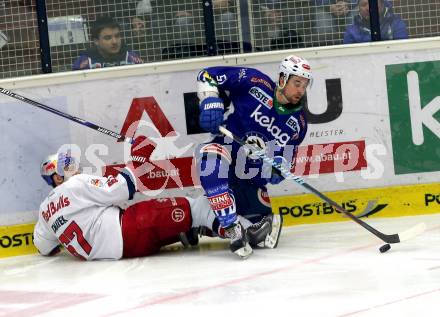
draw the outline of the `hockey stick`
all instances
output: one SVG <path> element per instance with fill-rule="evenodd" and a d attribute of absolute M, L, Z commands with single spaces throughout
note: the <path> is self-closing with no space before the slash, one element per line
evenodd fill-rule
<path fill-rule="evenodd" d="M 426 229 L 426 224 L 421 223 L 401 233 L 391 234 L 385 234 L 372 227 L 368 224 L 355 216 L 331 199 L 307 183 L 306 183 L 304 179 L 291 173 L 289 169 L 279 163 L 276 162 L 271 158 L 266 155 L 264 150 L 252 144 L 246 143 L 224 127 L 220 126 L 219 131 L 226 136 L 232 139 L 239 144 L 246 147 L 252 151 L 252 155 L 256 155 L 280 172 L 285 179 L 291 179 L 332 206 L 355 222 L 386 243 L 398 243 L 407 240 L 420 234 Z"/>
<path fill-rule="evenodd" d="M 95 124 L 74 116 L 68 114 L 48 106 L 15 93 L 3 88 L 0 88 L 0 93 L 37 107 L 44 110 L 48 111 L 65 118 L 95 130 L 104 134 L 108 135 L 121 141 L 125 141 L 131 143 L 133 142 L 132 138 L 128 137 L 107 129 L 99 126 Z"/>

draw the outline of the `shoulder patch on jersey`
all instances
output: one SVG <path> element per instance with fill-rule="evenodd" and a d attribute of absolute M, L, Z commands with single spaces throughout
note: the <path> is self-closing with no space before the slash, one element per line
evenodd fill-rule
<path fill-rule="evenodd" d="M 262 78 L 258 77 L 254 77 L 256 76 L 252 77 L 250 81 L 253 83 L 258 83 L 262 84 L 272 91 L 273 91 L 273 88 L 270 83 L 266 80 Z"/>
<path fill-rule="evenodd" d="M 217 83 L 206 70 L 201 70 L 203 71 L 200 71 L 197 77 L 199 82 L 208 83 L 210 86 L 217 87 Z"/>
<path fill-rule="evenodd" d="M 291 128 L 294 133 L 292 137 L 293 140 L 297 139 L 299 136 L 300 128 L 301 130 L 300 125 L 298 121 L 294 116 L 290 116 L 286 122 L 286 125 L 290 128 Z"/>
<path fill-rule="evenodd" d="M 103 184 L 101 180 L 99 179 L 91 179 L 90 182 L 91 185 L 98 187 L 103 187 Z"/>
<path fill-rule="evenodd" d="M 273 100 L 271 96 L 270 96 L 264 91 L 261 88 L 257 87 L 253 86 L 255 87 L 251 87 L 249 91 L 249 94 L 257 100 L 267 108 L 270 109 L 273 107 Z"/>

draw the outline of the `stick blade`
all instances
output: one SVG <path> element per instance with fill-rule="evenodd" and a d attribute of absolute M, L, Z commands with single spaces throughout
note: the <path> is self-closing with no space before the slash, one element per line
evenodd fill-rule
<path fill-rule="evenodd" d="M 422 222 L 411 228 L 398 234 L 399 236 L 400 242 L 408 240 L 413 238 L 423 233 L 426 229 L 427 228 L 425 223 L 423 222 Z"/>

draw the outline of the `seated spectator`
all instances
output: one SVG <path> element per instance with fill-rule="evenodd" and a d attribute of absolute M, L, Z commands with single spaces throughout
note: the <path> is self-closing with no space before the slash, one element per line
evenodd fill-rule
<path fill-rule="evenodd" d="M 140 11 L 136 9 L 134 14 L 129 16 L 128 24 L 125 29 L 124 37 L 128 46 L 136 52 L 138 53 L 144 62 L 151 62 L 156 61 L 155 58 L 154 47 L 156 46 L 151 44 L 154 42 L 152 35 L 153 33 L 153 25 L 152 16 L 151 12 Z"/>
<path fill-rule="evenodd" d="M 196 56 L 196 50 L 194 44 L 188 36 L 191 31 L 190 31 L 193 24 L 193 17 L 191 13 L 187 11 L 178 11 L 174 14 L 173 21 L 173 28 L 172 35 L 174 36 L 172 44 L 162 50 L 162 60 L 166 60 L 187 58 Z"/>
<path fill-rule="evenodd" d="M 217 49 L 217 53 L 220 55 L 229 54 L 240 53 L 239 31 L 238 26 L 238 19 L 235 10 L 233 2 L 230 0 L 212 0 L 213 7 L 214 21 Z"/>
<path fill-rule="evenodd" d="M 314 8 L 314 31 L 316 39 L 321 45 L 327 45 L 340 44 L 342 41 L 342 34 L 348 25 L 352 23 L 356 5 L 358 0 L 311 0 L 310 3 Z"/>
<path fill-rule="evenodd" d="M 268 0 L 261 5 L 263 16 L 269 29 L 268 31 L 268 35 L 270 42 L 270 50 L 278 50 L 304 47 L 303 41 L 302 37 L 298 34 L 288 22 L 288 18 L 283 16 L 283 9 L 284 7 L 281 1 L 275 0 Z"/>
<path fill-rule="evenodd" d="M 378 0 L 379 13 L 380 21 L 381 39 L 384 40 L 408 39 L 408 31 L 405 22 L 398 16 L 393 13 L 392 9 L 392 5 L 389 1 L 383 0 Z M 354 23 L 348 27 L 344 35 L 344 44 L 370 42 L 371 40 L 371 36 L 369 6 L 368 0 L 359 0 L 359 14 L 354 17 Z"/>
<path fill-rule="evenodd" d="M 140 64 L 144 61 L 135 53 L 127 49 L 121 38 L 121 27 L 112 17 L 100 17 L 95 22 L 91 30 L 91 36 L 94 42 L 94 45 L 80 55 L 73 64 L 73 70 L 90 69 L 136 64 Z"/>
<path fill-rule="evenodd" d="M 149 0 L 142 0 L 137 3 L 134 11 L 136 15 L 132 16 L 130 12 L 130 28 L 133 36 L 141 36 L 145 35 L 149 20 L 150 20 L 152 12 L 152 8 L 151 4 Z"/>
<path fill-rule="evenodd" d="M 173 19 L 173 30 L 172 34 L 174 37 L 169 45 L 162 50 L 162 60 L 169 60 L 200 57 L 208 55 L 208 48 L 206 44 L 203 44 L 203 39 L 198 35 L 200 23 L 196 19 L 192 12 L 182 10 L 175 12 Z M 217 55 L 222 55 L 236 53 L 240 53 L 241 51 L 238 33 L 237 18 L 231 7 L 231 2 L 228 0 L 213 0 L 213 6 L 216 36 L 216 47 Z"/>

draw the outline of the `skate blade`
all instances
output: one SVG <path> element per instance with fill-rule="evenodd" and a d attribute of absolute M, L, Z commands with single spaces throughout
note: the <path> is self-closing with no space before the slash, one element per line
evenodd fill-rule
<path fill-rule="evenodd" d="M 237 250 L 234 253 L 239 256 L 243 260 L 248 258 L 253 252 L 253 250 L 247 242 L 246 245 L 244 247 Z"/>

